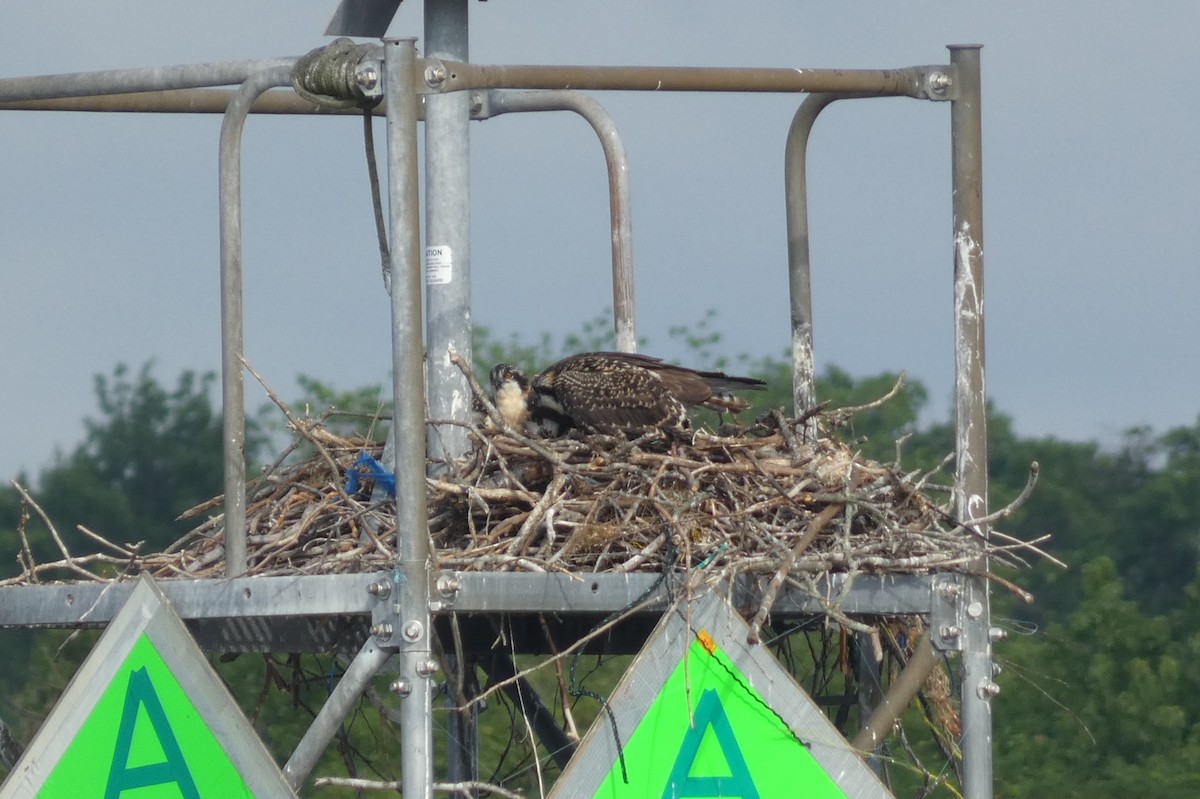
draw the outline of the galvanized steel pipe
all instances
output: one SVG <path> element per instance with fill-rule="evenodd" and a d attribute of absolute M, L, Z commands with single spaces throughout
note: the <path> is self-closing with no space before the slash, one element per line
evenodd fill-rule
<path fill-rule="evenodd" d="M 807 147 L 812 128 L 819 114 L 830 104 L 844 95 L 817 93 L 805 98 L 793 117 L 786 140 L 784 175 L 791 329 L 794 414 L 798 416 L 817 405 L 815 383 L 815 361 L 813 331 L 806 160 Z M 816 438 L 815 420 L 805 425 L 805 436 Z"/>
<path fill-rule="evenodd" d="M 956 92 L 951 111 L 952 149 L 956 396 L 956 512 L 963 525 L 988 514 L 988 482 L 985 375 L 983 230 L 982 225 L 982 154 L 980 46 L 976 45 L 950 46 Z M 965 799 L 991 799 L 993 792 L 991 696 L 996 692 L 991 658 L 989 588 L 986 578 L 967 576 L 960 602 L 965 602 L 961 702 L 962 716 L 963 786 Z M 986 573 L 987 561 L 983 557 L 972 566 L 976 574 Z M 987 525 L 977 525 L 976 532 L 987 538 Z"/>
<path fill-rule="evenodd" d="M 427 402 L 430 419 L 469 422 L 473 397 L 465 376 L 450 360 L 451 349 L 471 364 L 472 332 L 470 233 L 469 138 L 470 98 L 464 93 L 426 96 L 424 107 L 425 203 L 426 287 Z M 427 55 L 466 59 L 468 31 L 467 0 L 426 0 L 425 7 L 425 50 Z M 461 424 L 430 426 L 429 455 L 435 469 L 441 467 L 440 461 L 464 456 L 471 448 L 467 428 Z"/>
<path fill-rule="evenodd" d="M 396 509 L 398 590 L 394 596 L 402 624 L 394 634 L 399 640 L 399 679 L 409 689 L 400 709 L 402 744 L 401 764 L 404 796 L 412 798 L 431 796 L 432 692 L 429 675 L 422 673 L 430 658 L 431 614 L 429 608 L 429 573 L 431 566 L 426 497 L 426 430 L 422 342 L 420 220 L 417 145 L 418 100 L 414 83 L 415 40 L 386 40 L 384 77 L 387 100 L 387 152 L 389 183 L 393 381 L 394 408 L 392 434 L 395 454 L 393 468 L 397 481 Z"/>
<path fill-rule="evenodd" d="M 944 69 L 937 67 L 911 67 L 889 70 L 851 70 L 829 69 L 608 66 L 482 65 L 426 58 L 419 66 L 426 89 L 440 92 L 487 88 L 715 92 L 815 92 L 860 93 L 871 95 L 925 97 L 928 92 L 927 80 L 930 72 Z"/>
<path fill-rule="evenodd" d="M 612 249 L 612 270 L 614 325 L 617 350 L 636 353 L 637 349 L 632 250 L 631 197 L 627 154 L 614 122 L 598 101 L 580 92 L 546 90 L 542 91 L 495 91 L 489 93 L 487 107 L 491 116 L 507 113 L 562 110 L 576 112 L 589 123 L 600 140 L 605 157 L 609 184 L 609 196 Z"/>
<path fill-rule="evenodd" d="M 221 129 L 219 155 L 220 259 L 223 432 L 223 477 L 225 500 L 225 577 L 237 577 L 246 570 L 245 446 L 245 421 L 243 351 L 244 338 L 241 213 L 241 142 L 245 119 L 255 99 L 269 88 L 290 84 L 293 62 L 284 62 L 252 75 L 236 93 L 227 108 Z"/>
<path fill-rule="evenodd" d="M 364 689 L 386 663 L 393 650 L 383 648 L 372 638 L 368 638 L 352 661 L 298 744 L 283 769 L 284 777 L 294 790 L 299 790 L 326 749 L 329 743 L 349 714 L 358 707 Z"/>
<path fill-rule="evenodd" d="M 242 84 L 267 71 L 277 68 L 292 68 L 295 58 L 277 58 L 273 59 L 113 70 L 0 79 L 0 102 L 89 96 Z"/>

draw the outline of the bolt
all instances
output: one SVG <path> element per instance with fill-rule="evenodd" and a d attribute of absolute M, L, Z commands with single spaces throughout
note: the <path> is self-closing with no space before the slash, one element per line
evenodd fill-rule
<path fill-rule="evenodd" d="M 432 64 L 426 67 L 424 74 L 425 81 L 432 89 L 441 86 L 445 81 L 447 77 L 447 73 L 443 64 Z"/>
<path fill-rule="evenodd" d="M 951 76 L 943 72 L 932 72 L 928 78 L 928 85 L 931 92 L 938 95 L 945 94 L 952 84 Z"/>
<path fill-rule="evenodd" d="M 438 670 L 438 665 L 436 661 L 432 659 L 426 659 L 416 664 L 416 672 L 419 676 L 428 678 Z"/>
<path fill-rule="evenodd" d="M 391 638 L 393 634 L 393 626 L 388 622 L 380 622 L 369 628 L 372 635 L 382 642 Z"/>
<path fill-rule="evenodd" d="M 1001 628 L 995 627 L 991 627 L 989 630 L 989 640 L 994 643 L 1004 640 L 1008 637 L 1007 631 Z"/>
<path fill-rule="evenodd" d="M 983 606 L 981 602 L 977 601 L 972 601 L 967 606 L 966 611 L 969 617 L 973 619 L 977 619 L 981 617 L 983 613 Z"/>
<path fill-rule="evenodd" d="M 1002 674 L 1003 670 L 1002 666 L 998 663 L 993 662 L 992 667 L 992 678 L 998 677 Z"/>
<path fill-rule="evenodd" d="M 380 78 L 380 73 L 374 66 L 368 65 L 361 65 L 356 69 L 355 76 L 355 80 L 358 86 L 365 91 L 372 91 L 378 86 Z"/>
<path fill-rule="evenodd" d="M 412 686 L 408 679 L 402 678 L 398 678 L 389 684 L 389 690 L 393 693 L 403 698 L 409 696 L 412 691 Z"/>
<path fill-rule="evenodd" d="M 939 631 L 940 637 L 945 640 L 955 640 L 959 638 L 962 632 L 960 628 L 954 625 L 943 625 Z"/>
<path fill-rule="evenodd" d="M 367 590 L 369 594 L 377 598 L 382 599 L 388 597 L 391 592 L 391 585 L 389 580 L 382 579 L 368 585 Z"/>
<path fill-rule="evenodd" d="M 452 575 L 442 575 L 437 578 L 436 587 L 438 593 L 445 597 L 450 597 L 456 594 L 460 588 L 460 584 L 458 578 Z"/>
<path fill-rule="evenodd" d="M 481 95 L 474 93 L 470 95 L 470 114 L 477 115 L 483 110 L 483 99 Z"/>
<path fill-rule="evenodd" d="M 992 699 L 1000 693 L 1001 689 L 999 685 L 990 679 L 983 679 L 979 685 L 977 691 L 979 697 L 985 700 Z"/>
<path fill-rule="evenodd" d="M 401 633 L 403 638 L 410 643 L 418 641 L 422 636 L 424 631 L 423 626 L 419 621 L 413 620 L 406 623 L 402 629 Z"/>

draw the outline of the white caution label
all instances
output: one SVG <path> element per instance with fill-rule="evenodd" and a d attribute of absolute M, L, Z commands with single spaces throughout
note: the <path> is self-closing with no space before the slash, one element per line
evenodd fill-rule
<path fill-rule="evenodd" d="M 438 285 L 451 283 L 453 277 L 453 261 L 451 247 L 443 245 L 425 247 L 425 279 L 427 285 Z"/>

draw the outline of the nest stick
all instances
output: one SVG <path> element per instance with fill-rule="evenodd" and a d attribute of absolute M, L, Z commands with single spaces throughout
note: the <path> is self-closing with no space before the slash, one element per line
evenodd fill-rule
<path fill-rule="evenodd" d="M 830 504 L 810 522 L 803 535 L 785 558 L 770 581 L 763 595 L 760 606 L 751 623 L 747 641 L 751 644 L 758 644 L 760 640 L 759 632 L 764 621 L 773 605 L 778 592 L 797 558 L 809 547 L 819 534 L 845 507 L 840 504 Z"/>

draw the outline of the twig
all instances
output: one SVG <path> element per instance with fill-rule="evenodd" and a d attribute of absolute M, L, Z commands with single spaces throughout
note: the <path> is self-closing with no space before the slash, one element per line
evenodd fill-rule
<path fill-rule="evenodd" d="M 238 355 L 239 360 L 264 389 L 270 399 L 283 413 L 294 430 L 310 442 L 329 468 L 334 486 L 345 499 L 350 500 L 344 489 L 338 480 L 339 472 L 338 466 L 322 442 L 313 434 L 308 425 L 302 423 L 280 399 L 263 378 L 248 362 L 244 356 Z"/>
<path fill-rule="evenodd" d="M 905 381 L 905 372 L 901 370 L 893 387 L 884 395 L 875 400 L 863 405 L 855 406 L 849 406 L 838 408 L 834 412 L 840 416 L 847 417 L 860 413 L 867 410 L 872 410 L 880 407 L 895 397 L 899 392 L 903 386 Z"/>
<path fill-rule="evenodd" d="M 747 641 L 751 645 L 760 643 L 759 632 L 762 624 L 773 606 L 777 594 L 797 558 L 809 547 L 819 534 L 846 506 L 840 504 L 830 504 L 810 522 L 803 535 L 786 557 L 764 591 L 760 606 L 751 623 Z"/>
<path fill-rule="evenodd" d="M 23 486 L 13 479 L 10 482 L 20 495 L 23 501 L 27 503 L 37 514 L 46 526 L 55 544 L 64 558 L 60 563 L 73 572 L 94 581 L 103 581 L 103 578 L 79 566 L 75 559 L 69 552 L 55 526 L 41 507 L 37 503 Z"/>
<path fill-rule="evenodd" d="M 394 792 L 402 790 L 404 784 L 400 781 L 380 781 L 361 778 L 339 777 L 319 777 L 314 780 L 314 787 L 345 787 L 362 790 L 377 790 Z M 522 799 L 521 795 L 496 785 L 480 781 L 461 781 L 454 783 L 432 783 L 431 787 L 434 791 L 458 794 L 469 797 L 475 792 L 490 792 L 506 799 Z"/>
<path fill-rule="evenodd" d="M 1020 493 L 1014 500 L 998 510 L 979 518 L 964 521 L 951 532 L 955 533 L 970 528 L 976 528 L 984 526 L 1010 515 L 1022 506 L 1028 499 L 1037 483 L 1040 468 L 1037 461 L 1031 463 L 1026 484 Z"/>

